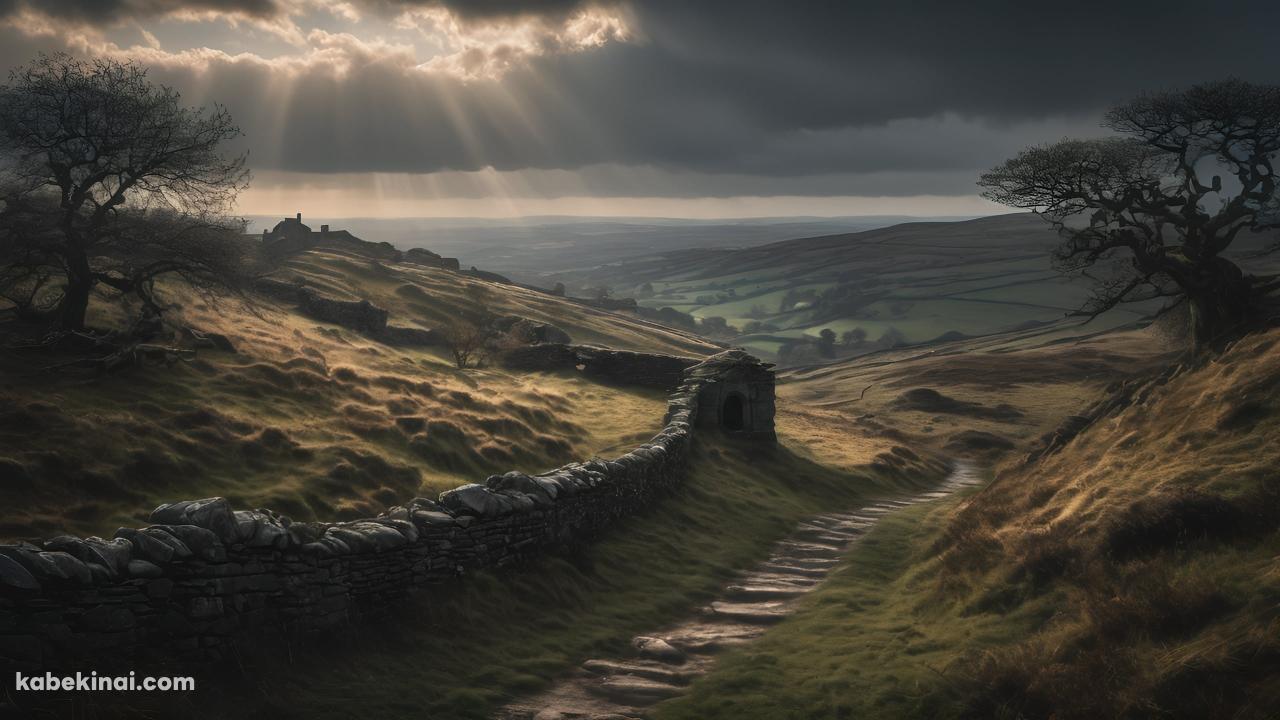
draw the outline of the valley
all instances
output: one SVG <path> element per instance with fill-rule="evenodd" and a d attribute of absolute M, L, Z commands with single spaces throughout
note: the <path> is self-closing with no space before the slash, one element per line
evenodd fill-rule
<path fill-rule="evenodd" d="M 0 720 L 1277 720 L 1280 716 L 1280 66 L 1280 3 L 1248 0 L 1224 4 L 844 3 L 381 0 L 0 0 Z"/>
<path fill-rule="evenodd" d="M 1028 508 L 1011 513 L 1006 503 L 1041 502 L 1040 490 L 994 491 L 1078 475 L 1066 470 L 1080 443 L 1138 422 L 1151 395 L 1137 390 L 1179 358 L 1157 327 L 1076 330 L 1059 323 L 890 348 L 778 373 L 777 448 L 712 434 L 696 443 L 685 484 L 649 514 L 626 520 L 598 542 L 508 571 L 481 570 L 467 581 L 410 602 L 386 619 L 338 630 L 320 644 L 301 636 L 291 663 L 261 661 L 284 648 L 271 643 L 216 671 L 216 697 L 200 691 L 182 713 L 217 719 L 233 705 L 280 717 L 347 717 L 346 701 L 393 714 L 411 706 L 441 717 L 532 717 L 559 704 L 611 713 L 597 698 L 614 698 L 621 710 L 656 717 L 776 717 L 778 703 L 801 704 L 815 718 L 854 709 L 888 717 L 962 713 L 991 697 L 981 672 L 1010 672 L 1002 659 L 1037 650 L 1020 640 L 1052 614 L 1078 607 L 1073 590 L 1046 592 L 1036 572 L 1012 563 L 1041 562 L 1039 544 Z M 509 469 L 532 473 L 581 457 L 612 457 L 660 430 L 664 393 L 591 379 L 580 372 L 455 367 L 445 345 L 419 345 L 313 318 L 281 287 L 304 287 L 336 302 L 386 309 L 388 326 L 430 333 L 460 317 L 517 317 L 554 326 L 578 343 L 699 358 L 721 349 L 691 332 L 506 283 L 362 254 L 356 249 L 308 249 L 287 259 L 245 308 L 228 311 L 183 295 L 176 325 L 225 339 L 232 349 L 199 349 L 193 360 L 161 368 L 136 367 L 97 380 L 76 373 L 30 374 L 2 389 L 12 399 L 4 426 L 9 470 L 34 482 L 4 486 L 15 508 L 5 532 L 16 537 L 94 531 L 146 521 L 132 512 L 179 496 L 224 495 L 240 507 L 267 506 L 300 520 L 343 521 Z M 675 629 L 680 619 L 763 601 L 734 594 L 753 565 L 782 566 L 786 535 L 807 518 L 841 518 L 877 517 L 830 557 L 783 614 L 720 646 L 669 691 L 651 688 L 653 671 L 635 657 L 630 638 L 655 632 L 685 652 L 696 652 Z M 1130 517 L 1152 503 L 1145 493 L 1095 497 L 1096 511 L 1066 500 L 1066 517 Z M 957 461 L 991 469 L 954 496 L 936 490 Z M 912 269 L 912 283 L 955 283 L 956 266 L 941 264 Z M 836 663 L 819 690 L 787 674 L 827 662 Z M 1231 383 L 1270 389 L 1259 359 Z M 178 707 L 147 701 L 140 707 L 104 706 L 107 713 L 168 713 Z M 58 411 L 21 398 L 32 389 L 67 398 Z M 1267 357 L 1268 343 L 1236 347 L 1228 358 Z M 1124 435 L 1131 447 L 1146 447 L 1141 424 Z M 1176 382 L 1190 382 L 1209 369 L 1185 369 Z M 1197 441 L 1207 453 L 1220 440 L 1205 435 Z M 1174 480 L 1176 488 L 1208 475 L 1196 473 Z M 1241 423 L 1262 422 L 1247 405 Z M 1090 519 L 1109 533 L 1118 521 Z M 993 543 L 1016 549 L 992 557 Z"/>

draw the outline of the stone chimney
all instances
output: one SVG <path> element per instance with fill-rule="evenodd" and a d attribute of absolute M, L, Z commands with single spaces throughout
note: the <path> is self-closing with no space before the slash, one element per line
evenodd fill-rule
<path fill-rule="evenodd" d="M 322 224 L 321 227 L 321 234 L 325 234 L 329 233 L 329 228 L 331 227 L 327 224 Z"/>
<path fill-rule="evenodd" d="M 302 221 L 302 213 L 298 212 L 297 214 L 296 212 L 296 221 L 299 223 L 303 222 Z"/>

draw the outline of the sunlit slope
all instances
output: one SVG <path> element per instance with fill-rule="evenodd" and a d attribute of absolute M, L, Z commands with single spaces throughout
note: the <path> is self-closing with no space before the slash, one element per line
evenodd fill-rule
<path fill-rule="evenodd" d="M 666 402 L 662 393 L 601 386 L 575 374 L 516 374 L 492 368 L 456 371 L 443 347 L 392 347 L 360 333 L 299 315 L 291 305 L 260 296 L 248 310 L 230 302 L 218 310 L 181 294 L 172 322 L 226 335 L 239 352 L 201 350 L 196 360 L 167 367 L 141 366 L 99 378 L 68 371 L 45 372 L 27 356 L 5 355 L 0 380 L 0 502 L 7 508 L 0 534 L 9 537 L 47 536 L 59 532 L 110 534 L 119 525 L 137 525 L 158 502 L 225 494 L 239 507 L 268 507 L 301 519 L 335 519 L 371 514 L 391 504 L 512 469 L 538 471 L 597 454 L 621 453 L 659 429 Z M 379 263 L 364 257 L 317 251 L 295 257 L 275 276 L 303 280 L 333 298 L 365 298 L 389 310 L 392 324 L 430 328 L 481 309 L 555 323 L 577 341 L 696 356 L 714 349 L 691 337 L 515 287 L 485 282 L 441 270 Z M 96 320 L 103 321 L 106 307 L 95 308 Z"/>
<path fill-rule="evenodd" d="M 1163 340 L 1152 329 L 1096 334 L 1077 327 L 1033 330 L 939 343 L 926 349 L 903 348 L 781 373 L 779 391 L 781 412 L 806 416 L 816 437 L 830 432 L 824 428 L 845 423 L 898 434 L 915 447 L 929 447 L 954 455 L 971 455 L 986 459 L 1020 449 L 1058 425 L 1067 416 L 1081 412 L 1114 382 L 1152 370 L 1173 356 Z M 832 437 L 833 445 L 846 445 L 844 438 Z"/>
<path fill-rule="evenodd" d="M 722 668 L 655 715 L 662 718 L 914 717 L 1084 720 L 1096 718 L 1272 718 L 1280 696 L 1280 496 L 1276 481 L 1280 449 L 1280 330 L 1243 339 L 1218 359 L 1119 389 L 1117 407 L 1056 453 L 1037 461 L 1012 463 L 988 486 L 967 499 L 890 518 L 851 554 L 844 569 L 813 595 L 805 611 L 723 663 Z"/>
<path fill-rule="evenodd" d="M 306 284 L 333 298 L 352 300 L 364 299 L 390 311 L 390 324 L 438 329 L 459 316 L 468 316 L 483 308 L 496 315 L 515 315 L 554 324 L 568 332 L 574 343 L 597 344 L 620 349 L 690 355 L 706 354 L 716 349 L 695 335 L 628 316 L 600 310 L 545 293 L 513 285 L 483 281 L 451 271 L 406 263 L 395 264 L 337 251 L 317 250 L 294 256 L 271 277 Z"/>

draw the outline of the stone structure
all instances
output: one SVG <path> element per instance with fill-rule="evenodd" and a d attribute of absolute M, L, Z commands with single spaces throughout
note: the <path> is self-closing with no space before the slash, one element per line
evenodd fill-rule
<path fill-rule="evenodd" d="M 343 301 L 323 296 L 311 289 L 303 287 L 298 292 L 299 309 L 303 314 L 320 321 L 328 322 L 372 335 L 376 335 L 387 329 L 388 311 L 372 304 L 368 300 L 352 301 Z"/>
<path fill-rule="evenodd" d="M 729 433 L 746 435 L 769 441 L 776 441 L 774 426 L 775 402 L 775 373 L 770 367 L 742 350 L 729 350 L 713 356 L 691 372 L 705 381 L 699 397 L 699 423 L 709 426 L 714 425 Z"/>
<path fill-rule="evenodd" d="M 541 322 L 518 316 L 504 316 L 493 320 L 490 324 L 491 328 L 505 336 L 512 341 L 527 345 L 552 343 L 567 344 L 571 342 L 571 338 L 566 331 L 551 323 Z"/>
<path fill-rule="evenodd" d="M 406 262 L 458 271 L 460 264 L 456 258 L 446 258 L 423 248 L 414 248 L 403 252 L 386 242 L 373 242 L 362 240 L 346 230 L 331 230 L 328 224 L 323 224 L 318 232 L 302 222 L 302 214 L 298 212 L 294 218 L 286 218 L 277 223 L 272 229 L 263 231 L 261 241 L 266 255 L 277 260 L 314 248 L 326 248 L 350 251 L 380 260 L 395 262 Z"/>
<path fill-rule="evenodd" d="M 0 672 L 86 669 L 133 669 L 152 659 L 189 664 L 219 659 L 251 647 L 257 638 L 305 632 L 382 613 L 392 603 L 421 587 L 452 580 L 476 569 L 515 562 L 549 548 L 590 539 L 620 519 L 644 509 L 680 481 L 694 431 L 705 425 L 700 416 L 732 393 L 742 393 L 749 407 L 750 432 L 766 435 L 764 406 L 772 407 L 772 388 L 765 387 L 768 368 L 739 351 L 721 354 L 693 366 L 686 358 L 669 401 L 664 427 L 651 441 L 617 458 L 573 463 L 536 476 L 510 472 L 442 493 L 436 500 L 420 498 L 371 518 L 341 523 L 295 522 L 268 510 L 234 510 L 224 498 L 213 498 L 162 505 L 151 512 L 151 525 L 142 529 L 120 528 L 112 539 L 61 536 L 37 545 L 23 543 L 0 546 Z M 641 354 L 558 346 L 612 371 L 625 367 L 645 383 L 668 374 L 675 361 L 667 356 L 649 356 L 657 370 L 640 373 Z"/>
<path fill-rule="evenodd" d="M 615 384 L 639 386 L 662 389 L 670 388 L 680 382 L 686 370 L 698 363 L 696 359 L 684 357 L 617 350 L 588 345 L 572 345 L 556 343 L 545 343 L 510 349 L 501 354 L 498 359 L 499 364 L 509 369 L 532 371 L 552 371 L 577 370 L 595 380 Z"/>
<path fill-rule="evenodd" d="M 400 261 L 404 262 L 456 271 L 460 270 L 460 261 L 456 258 L 443 257 L 438 254 L 422 248 L 412 248 L 404 252 Z"/>
<path fill-rule="evenodd" d="M 365 300 L 347 301 L 326 297 L 307 286 L 266 277 L 255 281 L 254 287 L 258 292 L 278 300 L 296 303 L 300 313 L 317 320 L 331 323 L 363 333 L 389 345 L 399 347 L 441 346 L 447 343 L 443 335 L 438 330 L 388 325 L 389 312 Z"/>

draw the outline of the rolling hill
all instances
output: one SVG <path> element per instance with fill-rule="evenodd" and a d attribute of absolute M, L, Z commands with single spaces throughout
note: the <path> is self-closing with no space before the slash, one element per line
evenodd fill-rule
<path fill-rule="evenodd" d="M 1275 717 L 1280 653 L 1276 632 L 1280 593 L 1276 485 L 1280 331 L 1271 328 L 1240 339 L 1220 356 L 1192 360 L 1113 386 L 1106 394 L 1059 386 L 1077 401 L 1092 397 L 1110 398 L 1088 426 L 1053 450 L 1006 457 L 992 483 L 967 497 L 901 513 L 875 530 L 796 614 L 755 644 L 737 651 L 683 697 L 658 707 L 657 718 L 875 717 L 880 718 L 1085 718 L 1260 719 Z M 899 368 L 900 378 L 923 371 L 978 385 L 1003 367 L 954 356 L 944 365 Z M 1040 367 L 1023 381 L 1054 383 L 1053 358 L 1039 357 Z M 903 428 L 920 414 L 886 411 Z M 1054 392 L 1045 399 L 1060 406 L 1064 396 Z M 1007 368 L 1036 359 L 1035 350 Z M 1081 348 L 1096 360 L 1100 348 Z"/>
<path fill-rule="evenodd" d="M 565 274 L 570 283 L 610 285 L 617 296 L 635 296 L 641 306 L 653 309 L 668 307 L 699 319 L 722 318 L 737 331 L 734 342 L 765 356 L 774 358 L 783 346 L 831 328 L 841 340 L 837 355 L 858 354 L 878 349 L 1060 324 L 1089 297 L 1089 282 L 1062 276 L 1051 267 L 1049 252 L 1058 236 L 1043 220 L 1028 214 L 1012 214 L 953 222 L 912 222 L 855 233 L 803 238 L 738 249 L 707 248 L 665 253 Z M 1085 331 L 1066 330 L 1076 335 L 1141 324 L 1159 305 L 1127 305 L 1093 321 Z M 1263 238 L 1241 237 L 1237 257 L 1262 244 Z"/>
<path fill-rule="evenodd" d="M 452 218 L 308 218 L 309 222 L 356 229 L 358 235 L 371 242 L 386 242 L 403 250 L 420 245 L 460 259 L 464 267 L 477 266 L 535 286 L 551 287 L 562 272 L 584 270 L 660 253 L 700 248 L 742 248 L 799 237 L 863 230 L 905 222 L 912 218 L 895 216 L 746 218 L 727 220 L 710 220 L 657 218 L 537 216 L 505 219 Z M 254 231 L 272 227 L 278 218 L 259 216 L 249 218 Z"/>
<path fill-rule="evenodd" d="M 107 375 L 47 367 L 54 363 L 9 347 L 0 352 L 0 502 L 9 509 L 0 525 L 0 538 L 35 538 L 65 532 L 108 535 L 116 526 L 140 524 L 151 506 L 177 499 L 224 495 L 241 507 L 268 507 L 300 519 L 334 520 L 374 514 L 386 506 L 514 469 L 539 471 L 648 438 L 660 425 L 667 401 L 661 392 L 603 386 L 572 373 L 521 373 L 491 367 L 458 371 L 445 347 L 405 345 L 302 314 L 295 303 L 253 291 L 246 306 L 229 300 L 216 305 L 174 286 L 165 293 L 178 306 L 167 315 L 166 344 L 182 344 L 186 327 L 225 337 L 228 347 L 200 349 L 191 361 L 130 367 Z M 413 332 L 442 328 L 453 319 L 486 313 L 554 324 L 577 342 L 694 356 L 718 349 L 693 336 L 638 319 L 611 314 L 543 293 L 416 264 L 388 262 L 356 253 L 322 248 L 292 256 L 270 276 L 277 286 L 300 284 L 335 302 L 365 300 L 389 312 L 391 325 Z M 122 323 L 114 304 L 91 305 L 91 324 L 108 328 Z"/>

